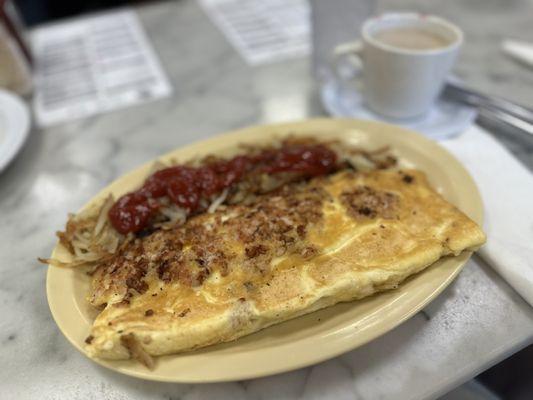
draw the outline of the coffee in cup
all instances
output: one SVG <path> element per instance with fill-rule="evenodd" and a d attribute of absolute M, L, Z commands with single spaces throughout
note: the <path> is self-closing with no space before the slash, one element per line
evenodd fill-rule
<path fill-rule="evenodd" d="M 378 32 L 373 36 L 376 40 L 387 45 L 408 50 L 430 50 L 444 48 L 450 45 L 450 41 L 440 35 L 429 30 L 406 26 L 387 29 Z"/>

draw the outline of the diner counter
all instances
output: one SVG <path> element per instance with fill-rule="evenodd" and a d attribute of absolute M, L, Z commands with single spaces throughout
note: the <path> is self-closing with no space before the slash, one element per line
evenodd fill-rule
<path fill-rule="evenodd" d="M 22 153 L 0 176 L 0 267 L 1 341 L 0 397 L 8 399 L 219 399 L 427 399 L 441 395 L 533 341 L 533 309 L 480 259 L 475 256 L 455 281 L 423 311 L 392 331 L 365 346 L 314 366 L 274 376 L 239 382 L 195 385 L 148 382 L 122 375 L 91 362 L 68 342 L 54 323 L 47 304 L 45 288 L 46 267 L 36 261 L 38 256 L 48 256 L 55 243 L 54 232 L 63 226 L 68 212 L 76 210 L 104 186 L 125 172 L 176 147 L 232 129 L 253 124 L 299 119 L 323 114 L 309 72 L 308 58 L 251 68 L 242 60 L 194 1 L 184 0 L 139 6 L 138 13 L 174 88 L 174 94 L 170 98 L 41 130 L 34 129 Z M 524 29 L 532 30 L 527 17 L 533 12 L 533 3 L 525 1 L 513 2 L 513 7 L 502 0 L 477 3 L 499 9 L 490 14 L 499 21 L 491 21 L 488 11 L 469 9 L 470 19 L 441 3 L 442 13 L 464 27 L 469 41 L 458 68 L 460 75 L 481 88 L 532 104 L 531 86 L 533 74 L 503 57 L 495 47 L 501 31 L 519 38 Z M 513 139 L 506 139 L 507 145 L 533 167 L 533 146 L 520 145 Z M 412 2 L 413 7 L 429 8 L 426 2 Z M 491 25 L 487 35 L 481 24 Z"/>

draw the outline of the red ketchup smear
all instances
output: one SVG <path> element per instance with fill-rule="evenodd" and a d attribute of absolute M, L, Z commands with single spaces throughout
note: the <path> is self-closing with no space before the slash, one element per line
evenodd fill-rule
<path fill-rule="evenodd" d="M 240 181 L 248 174 L 255 173 L 263 173 L 274 174 L 284 172 L 291 172 L 300 174 L 304 178 L 313 177 L 326 174 L 333 171 L 337 168 L 337 156 L 333 151 L 322 145 L 290 145 L 279 149 L 266 150 L 255 156 L 240 155 L 229 160 L 219 161 L 200 167 L 174 166 L 156 172 L 149 177 L 140 189 L 120 197 L 111 208 L 108 215 L 112 225 L 119 232 L 123 234 L 139 232 L 146 228 L 157 213 L 160 206 L 158 199 L 165 196 L 178 206 L 192 212 L 199 211 L 201 198 L 207 199 Z"/>

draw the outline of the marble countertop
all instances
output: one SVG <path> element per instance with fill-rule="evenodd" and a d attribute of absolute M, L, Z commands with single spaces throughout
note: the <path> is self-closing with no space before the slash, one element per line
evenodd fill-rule
<path fill-rule="evenodd" d="M 55 243 L 53 232 L 63 226 L 67 211 L 76 209 L 101 188 L 126 171 L 175 147 L 231 129 L 257 123 L 297 119 L 322 114 L 309 73 L 308 59 L 301 59 L 255 68 L 247 67 L 193 0 L 151 4 L 138 8 L 140 17 L 176 91 L 171 98 L 43 130 L 34 130 L 24 150 L 11 166 L 0 175 L 0 270 L 4 278 L 0 281 L 0 353 L 3 367 L 0 371 L 0 398 L 33 399 L 207 399 L 331 399 L 414 399 L 435 398 L 533 341 L 533 310 L 480 259 L 474 258 L 451 286 L 422 312 L 392 331 L 367 345 L 332 360 L 307 368 L 275 376 L 241 382 L 199 385 L 166 384 L 137 380 L 105 369 L 88 360 L 71 346 L 59 331 L 49 312 L 45 291 L 46 267 L 36 262 L 36 256 L 47 256 Z M 471 39 L 458 66 L 461 75 L 478 87 L 532 105 L 533 99 L 530 89 L 533 73 L 505 58 L 497 51 L 496 43 L 501 37 L 533 38 L 533 29 L 525 16 L 533 11 L 533 1 L 494 1 L 468 1 L 466 16 L 456 3 L 409 1 L 403 3 L 406 8 L 428 10 L 450 17 L 463 26 Z M 505 143 L 525 162 L 533 166 L 532 147 L 508 138 Z M 500 13 L 496 24 L 488 8 Z M 390 0 L 379 5 L 385 8 L 393 7 Z"/>

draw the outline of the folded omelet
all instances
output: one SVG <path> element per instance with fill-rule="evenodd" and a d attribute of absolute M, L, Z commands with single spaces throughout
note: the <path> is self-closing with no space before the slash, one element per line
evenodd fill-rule
<path fill-rule="evenodd" d="M 92 358 L 127 359 L 133 354 L 163 355 L 185 351 L 236 339 L 277 323 L 338 303 L 359 299 L 380 291 L 394 288 L 409 276 L 422 270 L 442 257 L 476 249 L 485 242 L 485 235 L 475 223 L 431 188 L 422 172 L 417 171 L 379 170 L 368 172 L 344 171 L 335 174 L 285 186 L 277 191 L 260 196 L 252 203 L 219 207 L 214 213 L 204 213 L 191 218 L 184 224 L 168 230 L 160 230 L 125 244 L 112 258 L 101 263 L 95 272 L 89 302 L 104 309 L 97 317 L 87 340 L 87 351 Z"/>

